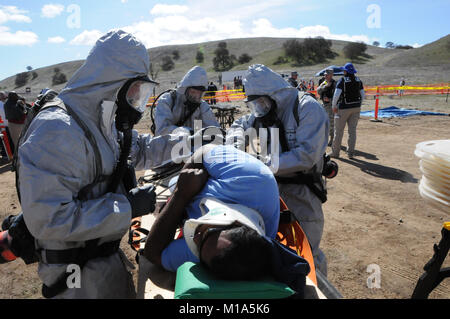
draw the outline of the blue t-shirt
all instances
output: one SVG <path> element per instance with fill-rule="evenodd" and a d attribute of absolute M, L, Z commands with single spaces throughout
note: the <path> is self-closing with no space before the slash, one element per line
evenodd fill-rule
<path fill-rule="evenodd" d="M 242 204 L 259 212 L 265 222 L 266 236 L 270 238 L 275 238 L 278 229 L 280 210 L 279 193 L 277 183 L 271 171 L 260 161 L 250 155 L 231 146 L 217 146 L 203 157 L 203 165 L 209 174 L 210 178 L 204 188 L 194 199 L 186 209 L 190 219 L 196 219 L 202 216 L 199 203 L 203 197 L 213 197 L 227 203 Z M 165 269 L 175 272 L 179 266 L 188 261 L 199 262 L 198 258 L 191 252 L 183 238 L 172 242 L 162 253 L 162 264 Z"/>

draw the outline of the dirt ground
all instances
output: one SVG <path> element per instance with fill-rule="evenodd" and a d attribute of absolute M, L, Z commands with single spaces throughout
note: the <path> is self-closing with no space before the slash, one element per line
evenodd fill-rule
<path fill-rule="evenodd" d="M 450 138 L 450 118 L 445 116 L 416 116 L 402 119 L 385 119 L 380 123 L 371 122 L 369 118 L 361 118 L 358 129 L 357 151 L 353 160 L 349 160 L 344 151 L 337 161 L 340 167 L 339 176 L 328 182 L 329 194 L 328 202 L 324 205 L 325 227 L 321 246 L 328 259 L 328 277 L 345 298 L 409 298 L 426 262 L 433 256 L 433 244 L 440 242 L 442 224 L 450 219 L 449 215 L 427 205 L 419 194 L 418 188 L 421 177 L 418 158 L 414 154 L 416 144 L 423 141 Z M 19 260 L 8 264 L 0 265 L 0 298 L 41 298 L 41 284 L 36 273 L 37 265 L 26 266 Z M 10 165 L 3 160 L 0 167 L 0 219 L 20 211 L 14 186 L 14 175 L 10 170 Z M 433 97 L 384 98 L 380 107 L 395 106 L 437 111 L 449 113 L 450 107 L 445 101 L 445 96 Z M 381 272 L 380 288 L 368 288 L 367 281 L 371 273 L 367 272 L 368 265 L 378 265 Z M 431 298 L 450 298 L 450 283 L 447 279 L 431 294 Z M 126 235 L 121 246 L 133 263 L 135 255 L 126 242 Z M 149 133 L 147 119 L 137 128 L 143 133 Z M 373 109 L 373 100 L 365 103 L 363 109 Z M 347 135 L 344 135 L 343 146 L 346 146 Z M 446 266 L 450 266 L 450 258 L 447 258 Z"/>

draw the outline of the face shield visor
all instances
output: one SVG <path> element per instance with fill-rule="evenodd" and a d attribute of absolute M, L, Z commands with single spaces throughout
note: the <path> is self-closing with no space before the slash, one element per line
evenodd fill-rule
<path fill-rule="evenodd" d="M 134 109 L 140 113 L 144 113 L 147 104 L 153 92 L 153 90 L 156 86 L 157 83 L 139 79 L 133 82 L 132 82 L 127 91 L 125 97 L 127 104 Z"/>
<path fill-rule="evenodd" d="M 256 118 L 260 118 L 263 117 L 269 113 L 272 107 L 272 103 L 270 99 L 268 97 L 264 96 L 249 96 L 245 101 L 246 104 L 249 108 L 251 112 Z"/>
<path fill-rule="evenodd" d="M 189 102 L 197 104 L 201 103 L 205 93 L 205 88 L 203 87 L 191 87 L 186 90 L 186 98 Z"/>
<path fill-rule="evenodd" d="M 131 128 L 140 121 L 145 111 L 146 106 L 154 88 L 158 83 L 151 80 L 146 76 L 135 78 L 127 81 L 119 91 L 117 96 L 116 103 L 118 107 L 116 112 L 116 116 L 115 120 L 117 129 L 122 132 Z"/>

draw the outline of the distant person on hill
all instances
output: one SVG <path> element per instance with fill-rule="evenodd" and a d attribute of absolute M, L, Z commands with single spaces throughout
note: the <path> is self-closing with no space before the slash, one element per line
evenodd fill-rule
<path fill-rule="evenodd" d="M 365 97 L 364 87 L 362 81 L 354 75 L 358 72 L 351 63 L 347 63 L 343 68 L 344 76 L 338 81 L 332 102 L 332 106 L 335 117 L 334 116 L 335 133 L 330 156 L 334 158 L 339 158 L 342 139 L 345 126 L 348 125 L 348 131 L 349 135 L 347 153 L 351 160 L 354 156 L 356 141 L 356 131 L 358 122 L 360 117 L 361 105 Z"/>
<path fill-rule="evenodd" d="M 171 134 L 175 130 L 181 127 L 185 128 L 186 133 L 180 132 L 176 135 L 185 135 L 193 132 L 194 128 L 194 121 L 198 120 L 202 121 L 202 128 L 213 126 L 220 127 L 208 103 L 203 100 L 204 94 L 208 86 L 208 80 L 206 70 L 198 66 L 196 66 L 190 69 L 178 85 L 176 91 L 172 92 L 168 92 L 161 96 L 155 110 L 155 136 Z"/>

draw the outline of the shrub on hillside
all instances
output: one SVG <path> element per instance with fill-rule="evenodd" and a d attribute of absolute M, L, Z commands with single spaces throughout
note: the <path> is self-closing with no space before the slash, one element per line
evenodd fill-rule
<path fill-rule="evenodd" d="M 367 46 L 365 43 L 361 42 L 351 42 L 346 45 L 343 50 L 345 57 L 351 60 L 357 59 L 359 57 L 364 55 L 366 50 L 367 50 Z"/>
<path fill-rule="evenodd" d="M 289 62 L 289 61 L 286 57 L 282 56 L 279 56 L 273 64 L 276 65 L 284 64 Z"/>
<path fill-rule="evenodd" d="M 311 65 L 325 62 L 328 58 L 333 58 L 337 55 L 331 50 L 332 44 L 331 40 L 327 40 L 321 37 L 311 38 L 306 39 L 302 42 L 295 39 L 286 41 L 283 45 L 285 51 L 285 55 L 293 60 L 296 64 L 301 65 Z M 281 63 L 281 59 L 277 62 Z"/>
<path fill-rule="evenodd" d="M 161 67 L 163 71 L 170 71 L 174 69 L 175 65 L 175 64 L 170 56 L 167 55 L 162 58 L 162 60 Z"/>
<path fill-rule="evenodd" d="M 201 51 L 197 51 L 196 58 L 197 63 L 203 63 L 204 61 L 204 55 Z"/>
<path fill-rule="evenodd" d="M 413 47 L 409 45 L 397 45 L 396 44 L 395 49 L 404 49 L 406 50 L 413 49 Z"/>
<path fill-rule="evenodd" d="M 52 78 L 52 85 L 59 85 L 67 82 L 67 78 L 65 74 L 60 72 L 55 73 Z"/>
<path fill-rule="evenodd" d="M 395 48 L 395 44 L 393 42 L 389 41 L 390 42 L 386 42 L 385 47 L 387 48 L 391 48 L 389 49 Z"/>
<path fill-rule="evenodd" d="M 234 65 L 232 56 L 230 56 L 229 51 L 228 51 L 226 42 L 219 42 L 218 47 L 215 51 L 215 56 L 213 59 L 214 70 L 217 71 L 227 71 L 231 69 Z"/>
<path fill-rule="evenodd" d="M 245 53 L 241 55 L 238 59 L 239 64 L 245 64 L 251 61 L 252 59 L 252 58 L 249 54 Z"/>
<path fill-rule="evenodd" d="M 21 87 L 25 85 L 28 81 L 29 77 L 29 72 L 23 72 L 16 75 L 15 83 L 16 87 Z"/>

